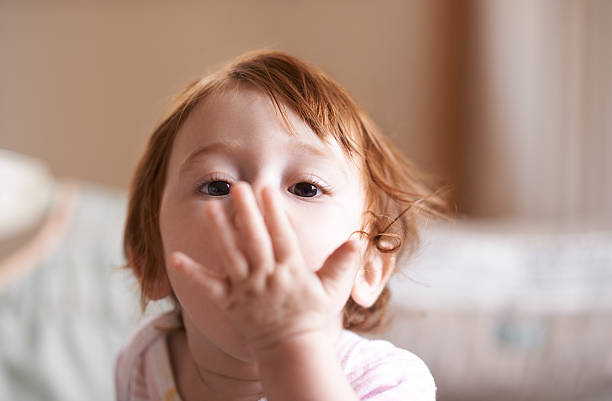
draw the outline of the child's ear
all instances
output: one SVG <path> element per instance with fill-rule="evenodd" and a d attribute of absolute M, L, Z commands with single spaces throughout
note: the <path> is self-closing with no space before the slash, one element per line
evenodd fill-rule
<path fill-rule="evenodd" d="M 365 262 L 358 272 L 352 288 L 351 295 L 352 299 L 359 305 L 365 308 L 372 306 L 376 301 L 385 286 L 393 271 L 395 266 L 395 253 L 383 253 L 374 249 L 370 256 Z"/>

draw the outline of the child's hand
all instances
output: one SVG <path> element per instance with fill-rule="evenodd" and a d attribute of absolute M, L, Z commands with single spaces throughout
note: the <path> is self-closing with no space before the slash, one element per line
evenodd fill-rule
<path fill-rule="evenodd" d="M 262 191 L 263 217 L 260 212 L 250 187 L 247 183 L 237 183 L 232 187 L 231 194 L 235 209 L 234 222 L 230 221 L 221 202 L 211 201 L 206 204 L 206 212 L 212 227 L 218 233 L 212 245 L 227 276 L 221 277 L 180 252 L 173 252 L 171 263 L 178 272 L 185 275 L 221 308 L 249 342 L 254 351 L 259 351 L 280 345 L 305 333 L 313 332 L 318 333 L 326 332 L 330 323 L 338 317 L 349 295 L 359 264 L 359 240 L 347 241 L 333 252 L 318 271 L 314 272 L 306 266 L 301 254 L 297 238 L 273 190 L 266 188 Z"/>

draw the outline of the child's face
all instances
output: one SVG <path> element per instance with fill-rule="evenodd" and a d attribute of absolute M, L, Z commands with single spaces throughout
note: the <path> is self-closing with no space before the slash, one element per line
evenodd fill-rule
<path fill-rule="evenodd" d="M 182 251 L 206 267 L 222 273 L 218 258 L 211 246 L 210 238 L 219 234 L 211 230 L 204 211 L 204 204 L 213 200 L 221 200 L 232 217 L 231 200 L 227 194 L 230 186 L 237 181 L 245 181 L 250 184 L 258 200 L 262 186 L 269 186 L 277 190 L 286 213 L 299 241 L 304 261 L 313 270 L 319 269 L 327 257 L 355 231 L 361 229 L 364 195 L 360 172 L 352 161 L 348 160 L 337 143 L 324 144 L 293 112 L 287 110 L 287 115 L 299 135 L 290 135 L 279 121 L 269 98 L 255 90 L 243 88 L 229 91 L 207 98 L 192 111 L 175 138 L 169 162 L 160 213 L 160 226 L 166 265 L 172 252 Z M 185 319 L 190 321 L 198 333 L 187 333 L 191 336 L 200 334 L 217 347 L 238 359 L 249 360 L 250 356 L 244 341 L 219 309 L 203 294 L 194 293 L 191 285 L 167 268 L 171 286 L 182 307 Z"/>

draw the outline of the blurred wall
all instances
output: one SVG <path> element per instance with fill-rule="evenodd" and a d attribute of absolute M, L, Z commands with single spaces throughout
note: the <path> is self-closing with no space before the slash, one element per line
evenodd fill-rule
<path fill-rule="evenodd" d="M 422 167 L 451 181 L 456 170 L 453 145 L 458 125 L 456 106 L 458 45 L 460 41 L 459 8 L 439 0 L 375 2 L 272 1 L 248 2 L 63 2 L 0 2 L 0 53 L 2 73 L 0 77 L 0 146 L 38 157 L 47 162 L 55 175 L 75 177 L 125 189 L 150 133 L 172 96 L 193 78 L 211 71 L 245 51 L 264 47 L 285 50 L 321 67 L 350 91 L 394 142 Z"/>
<path fill-rule="evenodd" d="M 477 0 L 473 5 L 469 57 L 471 61 L 463 94 L 467 119 L 462 141 L 463 147 L 461 189 L 461 204 L 465 213 L 477 217 L 512 217 L 538 222 L 545 221 L 612 226 L 612 82 L 612 2 L 603 0 L 571 0 L 567 1 L 533 0 L 506 1 L 500 0 Z"/>
<path fill-rule="evenodd" d="M 612 43 L 612 2 L 601 0 L 522 0 L 510 2 L 504 0 L 347 2 L 297 1 L 180 2 L 28 3 L 0 1 L 0 146 L 44 159 L 57 176 L 71 176 L 125 189 L 148 137 L 172 96 L 194 77 L 210 72 L 244 51 L 265 47 L 288 51 L 324 69 L 351 92 L 406 155 L 453 187 L 450 201 L 462 215 L 479 218 L 510 218 L 530 221 L 583 222 L 612 225 Z"/>

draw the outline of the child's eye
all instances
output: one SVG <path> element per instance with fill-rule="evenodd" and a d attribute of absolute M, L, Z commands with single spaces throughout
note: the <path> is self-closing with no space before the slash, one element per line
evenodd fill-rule
<path fill-rule="evenodd" d="M 231 184 L 225 181 L 217 180 L 218 181 L 213 181 L 206 183 L 201 186 L 200 192 L 212 196 L 221 196 L 228 195 L 230 192 Z"/>
<path fill-rule="evenodd" d="M 293 185 L 289 188 L 289 192 L 293 193 L 298 196 L 303 197 L 313 197 L 317 195 L 320 191 L 318 187 L 312 183 L 306 182 L 300 182 Z"/>

